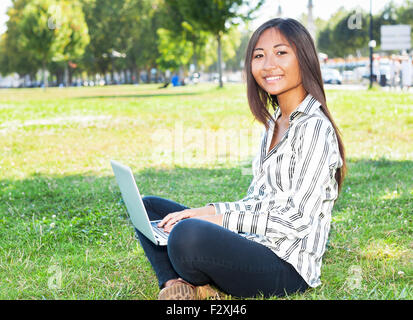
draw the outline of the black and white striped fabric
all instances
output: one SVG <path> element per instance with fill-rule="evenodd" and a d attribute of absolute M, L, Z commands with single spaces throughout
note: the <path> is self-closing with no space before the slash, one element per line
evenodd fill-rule
<path fill-rule="evenodd" d="M 268 131 L 264 129 L 261 140 L 261 148 L 252 162 L 253 179 L 244 198 L 234 202 L 207 203 L 215 207 L 217 214 L 223 214 L 223 227 L 242 234 L 249 239 L 259 242 L 267 246 L 281 258 L 290 263 L 312 288 L 320 285 L 321 264 L 330 228 L 332 208 L 338 194 L 338 187 L 335 177 L 336 169 L 342 166 L 336 135 L 331 123 L 321 110 L 319 102 L 309 94 L 290 116 L 289 128 L 280 141 L 273 149 L 269 150 L 275 124 L 270 119 Z M 274 113 L 275 120 L 282 114 L 278 107 Z"/>

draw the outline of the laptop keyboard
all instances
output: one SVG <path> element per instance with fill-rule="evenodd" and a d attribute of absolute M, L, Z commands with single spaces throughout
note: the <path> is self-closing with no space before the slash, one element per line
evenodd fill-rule
<path fill-rule="evenodd" d="M 166 239 L 168 238 L 169 234 L 163 230 L 163 228 L 156 227 L 158 226 L 156 225 L 160 222 L 158 221 L 152 221 L 151 224 L 152 228 L 156 234 L 157 234 L 163 238 Z"/>

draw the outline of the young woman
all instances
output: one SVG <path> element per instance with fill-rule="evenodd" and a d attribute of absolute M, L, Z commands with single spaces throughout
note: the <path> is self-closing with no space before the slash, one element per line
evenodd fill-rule
<path fill-rule="evenodd" d="M 140 242 L 157 276 L 161 290 L 158 299 L 199 299 L 211 294 L 210 283 L 225 293 L 240 297 L 251 297 L 262 294 L 266 297 L 273 295 L 282 296 L 320 285 L 320 271 L 330 227 L 332 208 L 343 182 L 345 167 L 344 147 L 337 128 L 327 107 L 318 58 L 312 38 L 306 29 L 296 20 L 278 18 L 266 22 L 253 33 L 247 49 L 245 65 L 248 101 L 254 117 L 264 125 L 260 151 L 252 162 L 253 179 L 244 198 L 238 201 L 209 203 L 204 207 L 192 209 L 170 200 L 152 196 L 145 196 L 143 200 L 151 220 L 161 219 L 159 226 L 170 233 L 167 247 L 155 246 L 137 231 Z M 274 108 L 274 117 L 268 112 L 268 107 Z"/>

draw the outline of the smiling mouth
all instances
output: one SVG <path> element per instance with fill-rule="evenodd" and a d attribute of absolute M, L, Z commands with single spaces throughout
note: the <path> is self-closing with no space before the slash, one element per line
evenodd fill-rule
<path fill-rule="evenodd" d="M 281 76 L 273 76 L 269 77 L 265 77 L 264 79 L 268 82 L 274 82 L 279 80 L 283 77 Z"/>

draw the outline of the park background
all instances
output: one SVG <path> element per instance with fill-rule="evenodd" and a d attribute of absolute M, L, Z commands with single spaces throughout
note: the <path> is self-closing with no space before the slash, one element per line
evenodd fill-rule
<path fill-rule="evenodd" d="M 411 49 L 387 51 L 380 50 L 380 25 L 413 24 L 413 1 L 374 1 L 372 33 L 377 43 L 373 58 L 379 65 L 373 85 L 369 88 L 369 6 L 369 1 L 356 3 L 331 1 L 330 11 L 317 16 L 323 1 L 303 1 L 292 10 L 287 1 L 201 1 L 167 0 L 93 1 L 15 0 L 1 6 L 8 19 L 0 35 L 0 71 L 2 75 L 0 97 L 0 299 L 155 299 L 157 295 L 156 278 L 135 238 L 108 161 L 114 158 L 132 167 L 142 194 L 162 196 L 195 208 L 213 201 L 235 201 L 243 197 L 252 178 L 251 161 L 257 150 L 262 127 L 254 121 L 248 106 L 242 72 L 245 47 L 251 32 L 265 20 L 279 16 L 297 18 L 313 32 L 324 70 L 338 70 L 342 84 L 328 84 L 327 72 L 323 72 L 328 105 L 342 133 L 347 153 L 349 169 L 342 192 L 333 211 L 332 229 L 323 262 L 321 286 L 283 299 L 412 299 L 413 246 L 412 231 L 413 191 L 413 98 L 411 85 L 402 82 L 401 74 L 389 75 L 390 61 L 411 62 Z M 381 69 L 388 82 L 379 83 Z M 349 19 L 356 22 L 354 28 L 349 27 Z"/>

